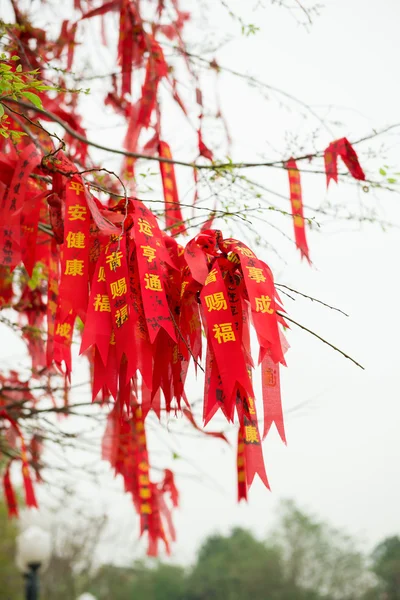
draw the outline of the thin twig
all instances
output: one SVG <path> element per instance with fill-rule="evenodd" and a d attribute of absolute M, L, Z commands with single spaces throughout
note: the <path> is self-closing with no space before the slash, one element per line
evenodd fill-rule
<path fill-rule="evenodd" d="M 349 318 L 349 314 L 338 308 L 332 306 L 322 301 L 310 296 L 296 290 L 284 284 L 275 283 L 276 286 L 284 288 L 292 292 L 297 294 L 314 302 L 316 302 L 332 310 L 339 312 L 345 316 Z"/>
<path fill-rule="evenodd" d="M 107 152 L 133 158 L 172 164 L 176 165 L 204 170 L 218 171 L 224 169 L 243 169 L 261 167 L 286 168 L 286 160 L 279 160 L 260 162 L 231 162 L 207 164 L 199 164 L 195 162 L 189 162 L 166 158 L 158 156 L 126 151 L 101 145 L 88 139 L 77 132 L 73 129 L 64 121 L 51 112 L 37 107 L 21 100 L 8 99 L 2 102 L 6 107 L 8 103 L 12 103 L 46 116 L 53 121 L 61 125 L 71 136 L 85 144 Z M 395 128 L 400 127 L 400 122 L 377 131 L 351 142 L 355 145 L 383 134 Z M 309 160 L 314 157 L 322 157 L 325 151 L 318 151 L 313 153 L 308 153 L 294 158 L 297 162 Z M 26 116 L 21 113 L 18 114 L 23 117 Z"/>
<path fill-rule="evenodd" d="M 354 359 L 338 348 L 311 330 L 290 318 L 285 314 L 281 313 L 277 310 L 277 314 L 287 321 L 291 322 L 300 328 L 309 333 L 342 355 L 351 361 L 357 366 L 363 370 L 366 369 Z"/>

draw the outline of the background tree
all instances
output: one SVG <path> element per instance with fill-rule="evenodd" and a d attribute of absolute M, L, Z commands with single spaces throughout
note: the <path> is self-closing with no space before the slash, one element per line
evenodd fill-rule
<path fill-rule="evenodd" d="M 372 568 L 374 572 L 380 580 L 381 584 L 381 596 L 390 600 L 397 600 L 400 596 L 400 539 L 397 535 L 387 538 L 377 545 L 372 555 Z"/>

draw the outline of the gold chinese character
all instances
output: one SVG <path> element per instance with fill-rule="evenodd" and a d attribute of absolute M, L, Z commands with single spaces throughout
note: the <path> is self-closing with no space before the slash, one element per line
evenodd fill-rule
<path fill-rule="evenodd" d="M 185 292 L 185 290 L 187 286 L 190 283 L 187 281 L 185 281 L 182 283 L 180 297 L 182 298 Z"/>
<path fill-rule="evenodd" d="M 74 221 L 78 220 L 85 221 L 85 216 L 87 213 L 87 208 L 78 204 L 76 204 L 69 207 L 68 208 L 68 218 L 70 221 Z"/>
<path fill-rule="evenodd" d="M 116 268 L 121 266 L 121 264 L 122 252 L 118 251 L 119 252 L 113 252 L 110 254 L 106 256 L 106 263 L 110 265 L 110 270 L 115 270 Z"/>
<path fill-rule="evenodd" d="M 249 426 L 245 426 L 245 438 L 246 442 L 251 443 L 259 443 L 260 441 L 258 436 L 258 432 L 256 426 L 252 425 L 247 425 Z"/>
<path fill-rule="evenodd" d="M 119 297 L 127 293 L 127 288 L 126 281 L 125 277 L 122 278 L 110 284 L 110 288 L 112 296 L 113 299 L 117 297 Z"/>
<path fill-rule="evenodd" d="M 235 252 L 231 252 L 230 254 L 229 252 L 228 259 L 229 261 L 235 264 L 240 263 L 240 260 L 238 256 Z"/>
<path fill-rule="evenodd" d="M 300 200 L 293 199 L 295 200 L 292 200 L 293 209 L 296 211 L 299 211 L 301 208 L 302 204 Z"/>
<path fill-rule="evenodd" d="M 58 282 L 55 280 L 51 280 L 50 283 L 50 291 L 56 293 L 57 295 L 58 291 Z"/>
<path fill-rule="evenodd" d="M 84 186 L 80 183 L 73 181 L 72 181 L 69 187 L 69 189 L 71 189 L 76 192 L 76 195 L 79 196 L 81 192 L 85 191 L 84 190 Z"/>
<path fill-rule="evenodd" d="M 151 507 L 149 503 L 143 503 L 140 508 L 140 512 L 143 514 L 152 514 L 152 511 Z"/>
<path fill-rule="evenodd" d="M 292 183 L 290 187 L 293 194 L 299 195 L 301 192 L 301 187 L 299 183 Z"/>
<path fill-rule="evenodd" d="M 164 181 L 164 185 L 167 190 L 171 190 L 171 192 L 174 188 L 173 181 L 169 178 L 165 178 Z"/>
<path fill-rule="evenodd" d="M 270 387 L 274 387 L 276 384 L 276 378 L 273 369 L 269 368 L 267 369 L 266 369 L 264 373 L 265 377 L 265 384 Z"/>
<path fill-rule="evenodd" d="M 171 163 L 164 162 L 163 165 L 165 166 L 163 166 L 165 174 L 168 175 L 172 173 L 173 167 Z"/>
<path fill-rule="evenodd" d="M 236 340 L 235 335 L 232 328 L 232 323 L 225 323 L 221 324 L 215 324 L 213 330 L 214 332 L 214 336 L 217 340 L 219 344 L 223 342 L 234 341 Z"/>
<path fill-rule="evenodd" d="M 142 432 L 144 429 L 144 425 L 142 421 L 138 421 L 136 424 L 136 431 L 138 432 Z"/>
<path fill-rule="evenodd" d="M 178 362 L 178 345 L 175 345 L 173 349 L 172 361 L 174 365 L 175 364 Z"/>
<path fill-rule="evenodd" d="M 246 477 L 245 472 L 244 470 L 240 470 L 238 473 L 238 482 L 241 483 L 246 481 Z"/>
<path fill-rule="evenodd" d="M 298 215 L 294 215 L 293 218 L 295 228 L 296 227 L 304 227 L 304 220 L 302 216 Z"/>
<path fill-rule="evenodd" d="M 268 296 L 263 295 L 260 297 L 255 297 L 256 312 L 258 312 L 272 314 L 274 313 L 274 309 L 270 307 L 272 306 L 271 305 L 272 299 Z"/>
<path fill-rule="evenodd" d="M 224 296 L 224 292 L 220 292 L 205 296 L 205 302 L 209 313 L 214 310 L 218 311 L 227 309 L 227 303 Z"/>
<path fill-rule="evenodd" d="M 144 246 L 142 245 L 141 247 L 143 251 L 143 256 L 146 257 L 149 263 L 153 261 L 156 255 L 156 249 L 155 249 L 150 246 Z"/>
<path fill-rule="evenodd" d="M 266 277 L 265 277 L 261 268 L 251 267 L 246 267 L 249 271 L 249 278 L 253 280 L 257 283 L 264 282 L 266 281 Z"/>
<path fill-rule="evenodd" d="M 59 323 L 58 323 L 56 331 L 56 335 L 67 338 L 70 336 L 71 330 L 71 325 L 66 323 L 61 324 Z"/>
<path fill-rule="evenodd" d="M 252 415 L 256 414 L 255 406 L 254 403 L 254 399 L 250 397 L 248 397 L 247 402 L 248 404 L 249 414 L 253 414 Z"/>
<path fill-rule="evenodd" d="M 208 285 L 209 283 L 216 282 L 217 269 L 212 269 L 209 273 L 205 281 L 205 284 L 203 285 Z"/>
<path fill-rule="evenodd" d="M 48 303 L 48 307 L 51 313 L 55 313 L 57 309 L 57 305 L 55 301 L 49 300 Z"/>
<path fill-rule="evenodd" d="M 103 295 L 97 294 L 93 303 L 95 312 L 96 311 L 105 312 L 111 312 L 110 302 L 109 299 L 108 295 Z"/>
<path fill-rule="evenodd" d="M 243 467 L 244 465 L 244 456 L 242 455 L 240 456 L 238 456 L 237 461 L 237 466 L 239 467 Z"/>
<path fill-rule="evenodd" d="M 200 325 L 200 321 L 198 317 L 198 315 L 194 314 L 190 320 L 189 323 L 191 333 L 192 333 L 197 330 Z"/>
<path fill-rule="evenodd" d="M 115 320 L 117 327 L 121 327 L 122 326 L 124 322 L 128 320 L 128 307 L 125 303 L 125 305 L 120 308 L 122 309 L 118 309 L 115 314 Z"/>
<path fill-rule="evenodd" d="M 66 266 L 64 274 L 73 276 L 80 275 L 78 276 L 83 276 L 84 261 L 82 260 L 75 259 L 71 260 L 66 260 Z"/>
<path fill-rule="evenodd" d="M 148 221 L 142 218 L 138 218 L 139 232 L 143 233 L 148 236 L 153 236 L 152 227 Z"/>
<path fill-rule="evenodd" d="M 238 454 L 243 453 L 244 451 L 244 443 L 242 442 L 238 444 L 238 446 L 237 451 L 238 449 Z"/>
<path fill-rule="evenodd" d="M 174 202 L 174 198 L 172 192 L 169 190 L 168 189 L 165 193 L 165 201 L 168 203 L 172 203 Z"/>
<path fill-rule="evenodd" d="M 97 282 L 104 282 L 106 281 L 105 274 L 105 269 L 102 265 L 101 267 L 100 265 L 98 275 Z"/>
<path fill-rule="evenodd" d="M 115 333 L 113 330 L 110 337 L 110 345 L 114 345 L 116 344 Z"/>
<path fill-rule="evenodd" d="M 150 489 L 146 488 L 141 488 L 139 492 L 139 496 L 143 499 L 148 499 L 151 497 L 151 493 Z"/>
<path fill-rule="evenodd" d="M 143 461 L 138 464 L 139 470 L 140 470 L 144 472 L 148 472 L 149 468 L 147 463 L 145 461 Z"/>
<path fill-rule="evenodd" d="M 74 232 L 69 232 L 66 238 L 68 248 L 85 248 L 85 235 L 83 232 L 79 232 L 73 233 Z"/>
<path fill-rule="evenodd" d="M 145 445 L 146 443 L 146 438 L 145 434 L 142 434 L 138 436 L 138 441 L 140 445 Z"/>
<path fill-rule="evenodd" d="M 148 289 L 156 291 L 162 291 L 161 281 L 159 276 L 154 274 L 150 274 L 146 273 L 144 277 L 145 281 L 145 289 Z"/>
<path fill-rule="evenodd" d="M 255 256 L 255 254 L 248 248 L 243 247 L 239 247 L 238 249 L 242 255 L 243 255 L 249 258 L 254 258 Z"/>
<path fill-rule="evenodd" d="M 138 481 L 139 481 L 139 485 L 149 485 L 149 479 L 148 475 L 144 474 L 139 474 Z"/>

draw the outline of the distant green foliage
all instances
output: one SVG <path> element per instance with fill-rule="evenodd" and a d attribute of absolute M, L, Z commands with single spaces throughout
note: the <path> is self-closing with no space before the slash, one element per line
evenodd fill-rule
<path fill-rule="evenodd" d="M 104 565 L 96 572 L 78 570 L 73 558 L 76 554 L 53 555 L 47 571 L 41 575 L 42 599 L 74 600 L 84 591 L 92 593 L 98 600 L 359 600 L 400 600 L 400 536 L 388 538 L 379 544 L 372 554 L 369 569 L 365 556 L 358 551 L 353 540 L 326 524 L 301 511 L 292 502 L 282 503 L 280 518 L 276 528 L 265 541 L 258 540 L 248 531 L 236 527 L 229 535 L 214 535 L 205 540 L 193 565 L 186 569 L 179 566 L 158 562 L 138 561 L 131 567 Z M 0 505 L 0 598 L 6 600 L 22 600 L 23 581 L 14 564 L 16 523 L 7 518 L 4 505 Z M 82 540 L 90 536 L 90 525 L 87 532 L 82 530 Z"/>

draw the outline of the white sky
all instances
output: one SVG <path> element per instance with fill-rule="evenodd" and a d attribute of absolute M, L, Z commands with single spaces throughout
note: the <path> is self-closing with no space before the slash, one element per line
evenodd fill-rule
<path fill-rule="evenodd" d="M 171 442 L 217 484 L 180 477 L 181 507 L 175 514 L 178 538 L 174 548 L 174 560 L 184 562 L 191 560 L 199 544 L 212 532 L 227 532 L 234 525 L 246 526 L 261 537 L 273 523 L 280 499 L 289 497 L 318 516 L 364 539 L 366 550 L 385 536 L 399 532 L 400 488 L 398 481 L 400 400 L 398 372 L 398 340 L 400 336 L 398 301 L 400 289 L 397 264 L 400 248 L 400 237 L 397 228 L 384 233 L 376 226 L 350 227 L 337 225 L 322 231 L 310 231 L 308 240 L 314 268 L 302 262 L 289 245 L 282 246 L 287 266 L 265 251 L 259 255 L 275 269 L 277 280 L 349 312 L 350 319 L 304 300 L 284 301 L 289 314 L 349 353 L 366 367 L 365 372 L 305 333 L 294 329 L 289 334 L 288 368 L 283 371 L 282 396 L 288 414 L 286 422 L 288 447 L 284 447 L 273 429 L 263 447 L 272 494 L 255 481 L 247 505 L 236 505 L 235 453 L 213 440 L 174 437 Z M 308 33 L 283 9 L 268 6 L 264 12 L 241 11 L 246 21 L 261 27 L 256 36 L 233 42 L 216 55 L 221 64 L 249 73 L 313 105 L 343 107 L 328 114 L 345 122 L 345 127 L 333 127 L 336 137 L 358 138 L 372 129 L 400 121 L 398 72 L 400 4 L 394 0 L 367 3 L 361 0 L 329 0 Z M 230 124 L 235 143 L 234 158 L 252 159 L 259 153 L 275 157 L 268 143 L 282 151 L 285 147 L 284 133 L 289 129 L 303 137 L 318 124 L 314 121 L 305 126 L 296 116 L 260 100 L 254 92 L 246 92 L 231 78 L 223 77 L 221 88 L 222 106 Z M 126 527 L 136 526 L 129 500 L 118 495 L 107 496 L 105 492 L 101 497 L 118 523 L 124 518 Z M 343 184 L 329 193 L 329 200 L 356 206 L 360 199 L 370 206 L 378 200 Z M 304 203 L 317 206 L 326 199 L 324 177 L 312 175 L 304 179 Z M 383 218 L 400 224 L 399 195 L 379 195 L 380 214 Z M 287 194 L 286 173 L 257 172 L 259 180 L 281 193 Z M 388 162 L 400 172 L 398 146 L 390 149 L 389 159 L 367 163 L 377 168 Z M 177 149 L 183 146 L 173 118 L 165 127 Z M 259 233 L 279 244 L 284 242 L 267 228 Z M 321 149 L 333 139 L 326 132 L 319 137 Z M 104 133 L 91 131 L 91 137 L 109 142 Z M 200 385 L 189 393 L 196 400 L 201 394 Z M 290 413 L 290 408 L 304 403 L 304 409 Z M 293 234 L 289 223 L 282 221 L 288 234 Z M 399 138 L 390 137 L 385 139 L 389 146 Z M 244 5 L 233 1 L 232 6 Z"/>

